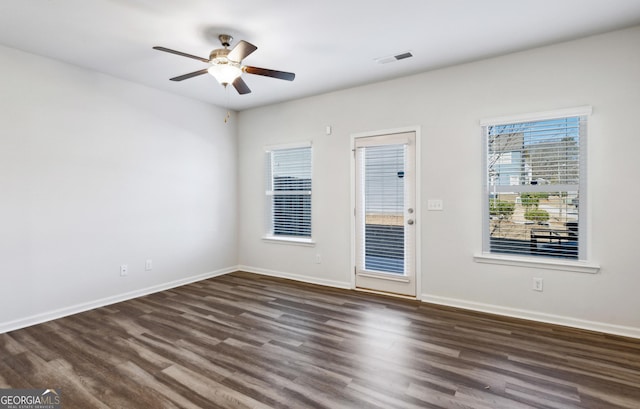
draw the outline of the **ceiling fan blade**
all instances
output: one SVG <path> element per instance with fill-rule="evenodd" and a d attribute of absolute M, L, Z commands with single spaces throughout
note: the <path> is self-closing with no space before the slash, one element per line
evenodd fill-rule
<path fill-rule="evenodd" d="M 210 60 L 202 57 L 196 56 L 167 48 L 158 46 L 154 46 L 153 49 L 178 55 L 198 60 L 206 63 L 210 62 Z"/>
<path fill-rule="evenodd" d="M 172 78 L 169 79 L 172 81 L 180 81 L 191 78 L 197 76 L 205 74 L 208 72 L 208 69 L 204 69 L 193 72 Z"/>
<path fill-rule="evenodd" d="M 228 53 L 227 58 L 233 61 L 238 62 L 242 61 L 245 58 L 256 50 L 257 48 L 256 46 L 243 40 L 242 40 Z"/>
<path fill-rule="evenodd" d="M 247 73 L 275 78 L 289 81 L 293 81 L 295 77 L 294 73 L 280 71 L 262 68 L 249 66 L 243 66 L 242 70 Z"/>
<path fill-rule="evenodd" d="M 238 77 L 234 80 L 233 85 L 235 89 L 236 89 L 238 93 L 242 95 L 246 94 L 251 93 L 251 91 L 244 80 L 240 77 Z"/>

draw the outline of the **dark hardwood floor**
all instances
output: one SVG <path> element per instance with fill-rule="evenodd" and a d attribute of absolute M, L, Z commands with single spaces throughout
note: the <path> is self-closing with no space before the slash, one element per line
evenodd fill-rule
<path fill-rule="evenodd" d="M 625 338 L 435 306 L 418 302 L 322 287 L 238 272 L 0 335 L 0 388 L 61 388 L 63 408 L 476 408 L 480 409 L 559 408 L 640 408 L 640 340 Z"/>

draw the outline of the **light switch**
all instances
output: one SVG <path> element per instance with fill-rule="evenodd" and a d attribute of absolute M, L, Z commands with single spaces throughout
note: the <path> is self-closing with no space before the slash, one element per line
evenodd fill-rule
<path fill-rule="evenodd" d="M 427 210 L 430 211 L 442 211 L 443 209 L 443 200 L 439 199 L 429 199 L 427 202 Z"/>

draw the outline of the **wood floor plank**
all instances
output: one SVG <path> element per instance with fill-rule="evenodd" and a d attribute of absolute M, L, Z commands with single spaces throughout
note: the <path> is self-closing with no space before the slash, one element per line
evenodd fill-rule
<path fill-rule="evenodd" d="M 640 409 L 640 340 L 545 324 L 347 290 L 341 290 L 241 272 L 237 272 L 0 335 L 0 388 L 61 388 L 64 408 L 239 408 L 334 408 L 532 409 Z"/>

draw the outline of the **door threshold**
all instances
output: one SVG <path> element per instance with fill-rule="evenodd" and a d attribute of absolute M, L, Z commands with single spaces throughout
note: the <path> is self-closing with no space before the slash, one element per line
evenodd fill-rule
<path fill-rule="evenodd" d="M 413 296 L 395 293 L 376 290 L 364 288 L 357 287 L 353 290 L 361 292 L 374 294 L 387 296 L 404 299 L 411 300 L 417 300 L 417 296 Z"/>

